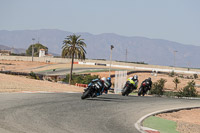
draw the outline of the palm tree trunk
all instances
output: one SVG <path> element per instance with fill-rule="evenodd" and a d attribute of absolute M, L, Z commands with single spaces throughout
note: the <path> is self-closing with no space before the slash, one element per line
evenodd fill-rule
<path fill-rule="evenodd" d="M 73 52 L 72 57 L 71 68 L 69 80 L 69 84 L 71 84 L 72 76 L 73 67 L 74 59 L 74 54 Z"/>

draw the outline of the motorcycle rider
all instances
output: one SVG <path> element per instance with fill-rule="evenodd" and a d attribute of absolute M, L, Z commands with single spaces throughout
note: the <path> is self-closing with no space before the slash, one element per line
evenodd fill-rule
<path fill-rule="evenodd" d="M 133 84 L 133 88 L 131 89 L 137 89 L 139 80 L 138 81 L 138 77 L 139 76 L 135 75 L 132 77 L 128 78 L 128 81 Z"/>
<path fill-rule="evenodd" d="M 103 81 L 104 81 L 104 86 L 101 92 L 103 93 L 103 91 L 106 95 L 108 92 L 108 91 L 110 88 L 112 84 L 111 82 L 111 78 L 109 77 L 105 79 L 105 77 Z"/>
<path fill-rule="evenodd" d="M 99 82 L 101 85 L 102 86 L 98 89 L 97 90 L 97 91 L 93 97 L 95 97 L 101 95 L 102 95 L 102 94 L 104 91 L 106 95 L 107 93 L 110 88 L 112 84 L 111 82 L 111 78 L 109 77 L 107 78 L 103 77 L 100 79 L 96 79 L 95 82 Z"/>
<path fill-rule="evenodd" d="M 151 77 L 149 77 L 149 78 L 144 80 L 141 84 L 141 86 L 144 82 L 148 82 L 149 83 L 148 88 L 148 90 L 151 90 L 152 84 Z"/>

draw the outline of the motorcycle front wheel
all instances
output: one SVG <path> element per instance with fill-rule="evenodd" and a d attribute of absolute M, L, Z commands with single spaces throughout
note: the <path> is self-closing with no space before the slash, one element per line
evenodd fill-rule
<path fill-rule="evenodd" d="M 143 88 L 141 87 L 138 92 L 138 96 L 142 96 L 140 95 L 143 94 Z"/>
<path fill-rule="evenodd" d="M 83 95 L 81 97 L 82 100 L 88 98 L 90 93 L 90 89 L 87 89 L 84 93 L 83 91 Z"/>
<path fill-rule="evenodd" d="M 123 96 L 127 95 L 128 97 L 128 87 L 127 86 L 123 89 L 122 93 L 122 97 Z"/>

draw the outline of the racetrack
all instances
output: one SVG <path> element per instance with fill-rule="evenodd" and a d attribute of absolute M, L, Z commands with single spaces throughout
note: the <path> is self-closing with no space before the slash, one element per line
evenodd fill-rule
<path fill-rule="evenodd" d="M 134 125 L 137 121 L 139 119 L 146 114 L 160 110 L 168 109 L 177 107 L 195 107 L 200 106 L 200 100 L 173 99 L 171 98 L 149 97 L 139 97 L 135 96 L 123 97 L 120 95 L 105 95 L 92 99 L 81 100 L 81 94 L 79 93 L 74 94 L 64 93 L 49 93 L 27 94 L 14 93 L 10 94 L 0 94 L 0 133 L 106 133 L 120 133 L 124 132 L 129 133 L 138 133 Z"/>
<path fill-rule="evenodd" d="M 49 71 L 35 72 L 39 74 L 52 75 L 65 75 L 69 74 L 71 69 L 70 68 L 66 69 L 67 68 L 63 68 L 61 69 L 55 69 L 55 71 L 47 70 Z M 73 72 L 77 73 L 89 71 L 92 71 L 97 70 L 95 71 L 102 70 L 109 70 L 105 68 L 97 68 L 93 67 L 95 68 L 75 68 L 74 67 Z"/>

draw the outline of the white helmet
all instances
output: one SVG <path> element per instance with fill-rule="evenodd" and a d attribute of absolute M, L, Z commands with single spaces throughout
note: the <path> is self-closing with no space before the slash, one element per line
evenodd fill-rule
<path fill-rule="evenodd" d="M 107 78 L 103 77 L 100 79 L 105 82 L 107 80 L 105 79 Z"/>
<path fill-rule="evenodd" d="M 133 78 L 133 80 L 138 80 L 138 76 L 136 75 L 134 75 Z"/>

